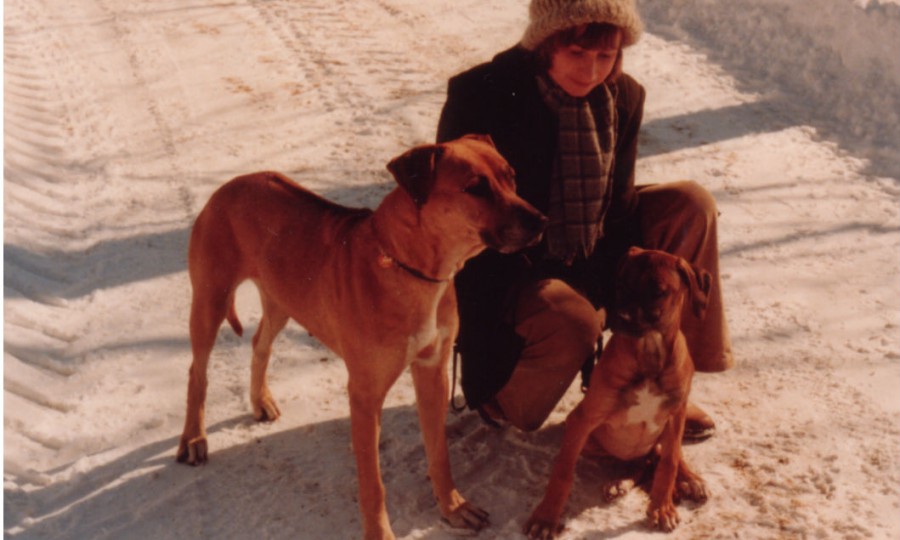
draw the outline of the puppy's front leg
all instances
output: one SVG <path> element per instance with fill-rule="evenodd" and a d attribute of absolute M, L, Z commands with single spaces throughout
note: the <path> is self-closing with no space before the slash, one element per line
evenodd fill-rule
<path fill-rule="evenodd" d="M 561 530 L 559 522 L 572 488 L 577 460 L 593 427 L 589 421 L 582 401 L 568 416 L 565 425 L 565 430 L 560 450 L 554 462 L 548 485 L 543 499 L 535 509 L 523 529 L 530 539 L 553 539 Z"/>
<path fill-rule="evenodd" d="M 673 499 L 676 479 L 682 460 L 681 440 L 684 432 L 686 404 L 681 404 L 673 414 L 660 437 L 660 457 L 654 475 L 650 496 L 650 504 L 647 511 L 648 520 L 651 527 L 667 532 L 674 530 L 680 521 Z"/>
<path fill-rule="evenodd" d="M 531 539 L 553 539 L 560 531 L 560 520 L 572 487 L 577 461 L 591 433 L 598 427 L 607 421 L 617 405 L 618 395 L 615 385 L 621 385 L 620 379 L 628 375 L 627 370 L 621 369 L 610 375 L 610 370 L 603 371 L 595 367 L 588 392 L 584 398 L 568 416 L 565 423 L 565 430 L 560 450 L 555 460 L 544 497 L 527 522 L 524 531 Z M 604 354 L 610 354 L 607 350 Z"/>
<path fill-rule="evenodd" d="M 445 361 L 429 367 L 414 363 L 411 368 L 417 399 L 418 412 L 428 463 L 428 468 L 434 493 L 438 501 L 442 515 L 453 527 L 469 529 L 477 531 L 488 525 L 488 513 L 466 501 L 456 488 L 452 477 L 446 437 L 446 421 L 449 393 L 449 386 Z"/>
<path fill-rule="evenodd" d="M 567 417 L 564 434 L 560 450 L 554 462 L 547 489 L 541 502 L 535 509 L 525 526 L 525 533 L 532 539 L 552 539 L 561 531 L 560 520 L 572 488 L 577 461 L 591 433 L 608 420 L 617 403 L 618 395 L 615 389 L 610 386 L 612 378 L 606 379 L 595 369 L 589 390 L 585 397 Z"/>

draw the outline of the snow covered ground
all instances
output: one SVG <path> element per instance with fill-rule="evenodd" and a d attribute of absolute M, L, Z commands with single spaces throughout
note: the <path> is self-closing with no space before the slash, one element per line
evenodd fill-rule
<path fill-rule="evenodd" d="M 518 41 L 526 20 L 527 0 L 233 0 L 8 0 L 4 1 L 4 536 L 11 538 L 353 538 L 360 532 L 343 363 L 294 324 L 276 342 L 271 384 L 284 416 L 274 424 L 253 423 L 248 402 L 249 342 L 223 328 L 212 361 L 208 416 L 212 461 L 202 469 L 175 465 L 174 454 L 181 428 L 188 366 L 186 240 L 192 220 L 214 188 L 235 175 L 261 169 L 279 169 L 330 198 L 352 206 L 372 206 L 393 187 L 383 164 L 413 144 L 432 141 L 447 77 Z M 728 373 L 697 376 L 694 398 L 716 417 L 720 430 L 712 440 L 685 450 L 709 484 L 713 497 L 704 507 L 682 509 L 683 524 L 672 538 L 896 538 L 900 536 L 900 125 L 900 8 L 896 1 L 830 0 L 745 0 L 740 2 L 641 0 L 649 32 L 626 56 L 627 69 L 648 87 L 638 182 L 695 179 L 713 191 L 720 205 L 724 287 L 738 365 Z M 561 433 L 560 422 L 580 397 L 573 387 L 544 429 L 532 434 L 486 428 L 473 413 L 450 414 L 448 426 L 455 478 L 465 495 L 491 512 L 492 526 L 480 538 L 515 538 L 542 493 Z M 388 396 L 381 447 L 393 528 L 404 539 L 455 537 L 440 525 L 427 477 L 410 382 L 405 376 Z M 584 462 L 567 513 L 568 539 L 656 538 L 641 525 L 647 496 L 639 490 L 612 504 L 600 504 L 596 485 L 604 470 Z M 248 285 L 239 293 L 238 310 L 249 336 L 260 319 L 255 293 Z"/>

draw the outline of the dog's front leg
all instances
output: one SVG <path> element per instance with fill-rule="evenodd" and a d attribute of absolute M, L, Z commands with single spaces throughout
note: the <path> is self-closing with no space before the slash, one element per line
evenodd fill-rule
<path fill-rule="evenodd" d="M 650 504 L 647 511 L 648 520 L 651 527 L 667 532 L 674 530 L 680 521 L 673 499 L 676 479 L 682 460 L 681 440 L 683 435 L 686 415 L 686 403 L 679 406 L 670 419 L 660 438 L 660 457 L 654 474 L 650 497 Z"/>
<path fill-rule="evenodd" d="M 446 435 L 446 419 L 449 395 L 449 386 L 445 362 L 440 362 L 432 367 L 414 363 L 411 368 L 417 399 L 418 412 L 428 463 L 428 469 L 434 493 L 443 516 L 453 527 L 469 529 L 478 531 L 488 525 L 488 513 L 466 501 L 456 488 L 452 477 Z"/>
<path fill-rule="evenodd" d="M 378 444 L 380 436 L 382 405 L 387 391 L 373 388 L 374 384 L 357 383 L 351 375 L 348 387 L 350 397 L 352 445 L 357 465 L 357 472 L 359 487 L 359 504 L 364 523 L 364 540 L 394 540 L 395 537 L 391 529 L 386 509 L 386 495 L 380 471 Z"/>

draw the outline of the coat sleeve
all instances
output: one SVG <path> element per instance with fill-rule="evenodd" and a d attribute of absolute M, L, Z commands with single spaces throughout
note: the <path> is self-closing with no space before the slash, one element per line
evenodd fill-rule
<path fill-rule="evenodd" d="M 505 255 L 492 251 L 486 251 L 467 262 L 455 279 L 460 320 L 457 348 L 461 356 L 461 385 L 469 408 L 476 408 L 492 398 L 508 380 L 524 347 L 524 340 L 516 332 L 509 316 L 514 300 L 515 284 L 519 282 L 526 268 L 524 256 L 516 255 Z M 489 78 L 484 69 L 477 67 L 450 80 L 445 104 L 442 110 L 437 131 L 437 142 L 445 142 L 471 133 L 490 134 Z"/>
<path fill-rule="evenodd" d="M 489 127 L 484 113 L 486 108 L 486 92 L 478 87 L 480 68 L 456 76 L 449 80 L 446 101 L 442 109 L 437 130 L 437 142 L 441 143 L 456 139 L 464 135 L 473 133 L 482 134 L 489 134 Z"/>
<path fill-rule="evenodd" d="M 613 175 L 613 198 L 606 225 L 607 230 L 628 222 L 634 212 L 636 204 L 635 183 L 635 168 L 638 150 L 638 137 L 643 115 L 645 96 L 645 89 L 636 81 L 627 74 L 623 74 L 618 84 L 617 109 L 618 120 L 615 165 Z"/>

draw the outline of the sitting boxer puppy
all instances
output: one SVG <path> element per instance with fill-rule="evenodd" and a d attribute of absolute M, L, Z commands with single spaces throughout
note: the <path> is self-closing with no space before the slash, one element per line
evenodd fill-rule
<path fill-rule="evenodd" d="M 707 272 L 693 267 L 683 259 L 663 252 L 632 248 L 619 264 L 616 309 L 611 318 L 612 338 L 603 351 L 593 372 L 587 393 L 582 401 L 567 417 L 562 445 L 554 464 L 545 496 L 526 523 L 525 531 L 531 539 L 552 539 L 561 529 L 559 522 L 572 486 L 577 459 L 587 443 L 593 454 L 604 454 L 623 461 L 636 460 L 658 451 L 658 461 L 653 477 L 648 514 L 649 526 L 669 532 L 680 522 L 673 500 L 682 499 L 705 502 L 707 493 L 703 480 L 689 468 L 682 456 L 681 442 L 685 424 L 685 414 L 694 368 L 680 325 L 684 302 L 690 300 L 695 316 L 703 316 L 712 279 Z"/>

